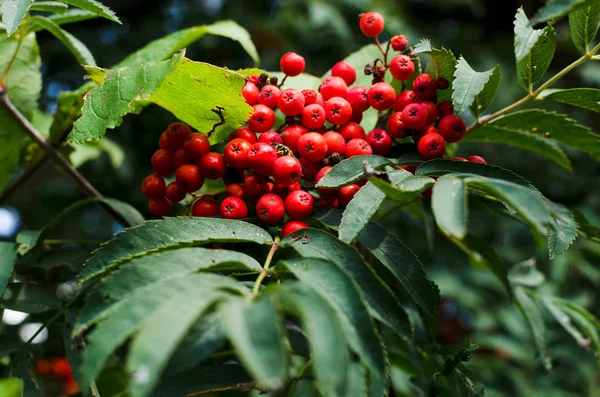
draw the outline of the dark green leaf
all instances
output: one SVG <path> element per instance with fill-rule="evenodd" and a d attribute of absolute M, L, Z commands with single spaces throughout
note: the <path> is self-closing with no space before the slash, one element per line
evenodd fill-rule
<path fill-rule="evenodd" d="M 437 159 L 428 161 L 419 166 L 415 172 L 415 175 L 420 175 L 439 176 L 454 172 L 475 174 L 493 178 L 503 179 L 508 181 L 526 186 L 531 186 L 531 184 L 522 177 L 511 171 L 492 165 L 488 165 L 477 163 L 447 160 L 448 159 Z"/>
<path fill-rule="evenodd" d="M 528 56 L 539 39 L 544 34 L 542 29 L 537 30 L 533 29 L 522 7 L 517 10 L 514 22 L 514 50 L 517 63 Z"/>
<path fill-rule="evenodd" d="M 255 377 L 258 382 L 270 388 L 278 389 L 283 386 L 287 373 L 287 356 L 283 345 L 284 333 L 280 318 L 270 300 L 266 299 L 259 299 L 251 302 L 245 299 L 231 300 L 221 306 L 220 311 L 225 330 L 241 361 L 249 372 Z"/>
<path fill-rule="evenodd" d="M 580 234 L 584 238 L 600 243 L 600 227 L 591 224 L 587 219 L 584 214 L 576 210 L 573 210 L 576 222 L 579 224 L 579 228 Z"/>
<path fill-rule="evenodd" d="M 31 5 L 30 10 L 33 11 L 39 11 L 62 14 L 69 10 L 67 5 L 58 1 L 37 1 Z"/>
<path fill-rule="evenodd" d="M 533 25 L 538 23 L 561 18 L 573 11 L 592 5 L 597 4 L 597 0 L 554 0 L 554 1 L 547 3 L 547 5 L 538 10 L 531 22 Z"/>
<path fill-rule="evenodd" d="M 456 68 L 457 61 L 454 55 L 451 51 L 444 48 L 439 49 L 431 47 L 431 43 L 427 39 L 423 39 L 414 49 L 413 52 L 418 54 L 423 53 L 428 54 L 431 59 L 428 65 L 432 70 L 434 77 L 443 77 L 447 79 L 450 84 L 449 88 L 442 91 L 438 91 L 438 101 L 451 100 L 453 92 L 452 85 Z"/>
<path fill-rule="evenodd" d="M 384 193 L 386 197 L 395 202 L 408 202 L 419 197 L 421 193 L 432 186 L 435 182 L 432 178 L 421 176 L 416 176 L 407 172 L 405 176 L 393 184 L 392 184 L 377 177 L 370 177 L 369 181 L 380 190 Z"/>
<path fill-rule="evenodd" d="M 497 92 L 500 82 L 500 65 L 497 65 L 494 69 L 483 89 L 479 94 L 477 94 L 473 103 L 469 109 L 472 115 L 477 118 L 486 111 L 493 102 Z"/>
<path fill-rule="evenodd" d="M 139 226 L 131 228 L 124 232 L 119 234 L 115 238 L 99 249 L 95 251 L 93 256 L 87 262 L 79 278 L 80 284 L 94 277 L 118 266 L 123 262 L 137 256 L 143 256 L 149 253 L 164 249 L 184 246 L 204 244 L 212 242 L 254 242 L 258 244 L 272 244 L 272 238 L 264 229 L 242 221 L 222 219 L 202 218 L 166 218 L 160 221 L 148 221 Z"/>
<path fill-rule="evenodd" d="M 339 188 L 362 180 L 365 176 L 365 164 L 375 169 L 380 169 L 387 165 L 393 163 L 388 158 L 375 155 L 363 155 L 361 156 L 355 156 L 344 160 L 335 166 L 321 179 L 317 185 L 317 187 Z"/>
<path fill-rule="evenodd" d="M 549 258 L 553 259 L 563 254 L 573 243 L 577 237 L 578 233 L 578 225 L 575 221 L 573 214 L 563 206 L 558 204 L 551 204 L 550 209 L 552 218 L 551 225 L 548 236 Z"/>
<path fill-rule="evenodd" d="M 479 346 L 470 342 L 472 341 L 468 339 L 464 346 L 457 352 L 451 355 L 444 363 L 442 370 L 440 374 L 444 376 L 450 376 L 456 368 L 461 362 L 465 362 L 470 360 L 473 352 L 479 348 Z"/>
<path fill-rule="evenodd" d="M 65 12 L 61 14 L 55 14 L 47 17 L 55 23 L 60 26 L 66 24 L 75 23 L 97 18 L 99 18 L 98 15 L 88 11 L 80 9 L 70 9 Z M 31 29 L 34 33 L 43 29 L 41 27 L 33 26 Z"/>
<path fill-rule="evenodd" d="M 521 285 L 529 287 L 536 287 L 544 283 L 545 279 L 545 275 L 536 268 L 534 260 L 530 260 L 514 265 L 510 270 L 508 276 L 509 281 L 513 284 L 517 285 Z"/>
<path fill-rule="evenodd" d="M 600 27 L 600 4 L 591 3 L 587 6 L 574 11 L 569 14 L 569 22 L 572 40 L 577 48 L 584 53 L 587 53 L 589 49 L 589 44 L 592 43 Z"/>
<path fill-rule="evenodd" d="M 454 75 L 455 79 L 452 84 L 453 91 L 452 98 L 455 113 L 460 115 L 469 109 L 471 105 L 475 102 L 477 95 L 489 96 L 489 93 L 482 93 L 490 80 L 495 74 L 499 77 L 499 67 L 483 72 L 477 72 L 471 68 L 465 59 L 462 56 L 458 61 Z M 492 80 L 490 87 L 494 84 Z"/>
<path fill-rule="evenodd" d="M 121 24 L 120 20 L 112 10 L 105 6 L 101 3 L 95 0 L 59 0 L 60 2 L 74 6 L 88 11 L 117 23 Z"/>
<path fill-rule="evenodd" d="M 517 44 L 518 36 L 515 36 L 515 53 L 517 57 L 517 76 L 519 83 L 527 92 L 531 92 L 533 84 L 540 80 L 544 75 L 548 68 L 553 58 L 556 47 L 556 33 L 553 27 L 549 26 L 545 29 L 535 31 L 529 27 L 526 27 L 524 32 L 520 33 L 531 38 L 537 37 L 535 44 L 523 58 L 519 59 L 517 52 Z M 539 36 L 528 31 L 539 32 Z M 525 18 L 525 23 L 528 22 L 523 12 L 522 17 Z M 517 32 L 517 24 L 514 31 Z"/>
<path fill-rule="evenodd" d="M 17 248 L 15 244 L 11 242 L 0 242 L 0 296 L 2 295 L 12 275 L 15 264 L 17 257 Z"/>
<path fill-rule="evenodd" d="M 356 249 L 337 239 L 333 236 L 321 230 L 313 229 L 305 229 L 301 236 L 288 236 L 281 241 L 281 246 L 291 246 L 303 257 L 328 259 L 342 269 L 355 281 L 362 291 L 370 309 L 377 318 L 397 331 L 408 335 L 412 333 L 410 322 L 406 313 L 391 290 L 364 261 Z"/>
<path fill-rule="evenodd" d="M 8 36 L 11 36 L 19 27 L 26 15 L 33 1 L 34 0 L 5 0 L 0 3 L 0 14 L 2 14 L 2 21 L 5 25 Z"/>
<path fill-rule="evenodd" d="M 5 308 L 12 310 L 28 313 L 39 313 L 54 309 L 59 309 L 61 304 L 56 295 L 55 291 L 47 287 L 31 283 L 14 283 L 8 284 L 0 300 L 0 305 Z"/>
<path fill-rule="evenodd" d="M 24 384 L 22 379 L 11 377 L 12 378 L 0 379 L 0 395 L 4 397 L 22 397 L 23 389 Z"/>
<path fill-rule="evenodd" d="M 527 293 L 523 288 L 518 286 L 514 288 L 514 295 L 516 303 L 526 320 L 533 338 L 536 348 L 543 366 L 546 370 L 550 370 L 552 368 L 552 364 L 547 352 L 547 345 L 545 325 L 538 305 Z"/>
<path fill-rule="evenodd" d="M 163 380 L 156 390 L 152 395 L 154 397 L 171 397 L 192 396 L 212 392 L 222 392 L 227 390 L 250 391 L 256 386 L 256 382 L 250 377 L 241 365 L 233 364 L 225 364 L 218 366 L 196 368 Z"/>
<path fill-rule="evenodd" d="M 433 188 L 432 201 L 432 208 L 437 224 L 444 234 L 452 236 L 461 240 L 465 237 L 467 230 L 468 211 L 467 204 L 467 191 L 465 183 L 461 178 L 450 176 L 443 176 L 435 184 Z"/>
<path fill-rule="evenodd" d="M 436 312 L 440 301 L 439 290 L 435 284 L 428 278 L 422 264 L 412 251 L 392 234 L 382 227 L 372 222 L 359 234 L 358 242 L 370 251 L 392 274 L 402 285 L 413 299 L 423 310 L 427 314 L 431 316 Z"/>
<path fill-rule="evenodd" d="M 568 315 L 557 305 L 553 303 L 552 299 L 548 298 L 545 298 L 541 300 L 548 310 L 557 321 L 575 340 L 579 346 L 584 347 L 588 346 L 590 341 L 580 332 L 576 325 L 573 324 L 573 319 Z M 593 329 L 593 323 L 591 329 Z M 595 329 L 596 333 L 597 338 L 597 332 Z"/>
<path fill-rule="evenodd" d="M 537 99 L 546 99 L 579 107 L 585 109 L 600 113 L 600 89 L 590 88 L 575 88 L 571 89 L 547 89 L 541 92 Z"/>

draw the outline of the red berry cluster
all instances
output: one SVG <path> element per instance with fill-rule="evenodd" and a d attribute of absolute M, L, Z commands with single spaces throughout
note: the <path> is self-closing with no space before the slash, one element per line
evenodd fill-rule
<path fill-rule="evenodd" d="M 194 202 L 191 211 L 192 216 L 219 216 L 232 219 L 247 218 L 250 204 L 259 219 L 268 224 L 279 224 L 287 214 L 290 220 L 283 228 L 283 236 L 307 225 L 302 221 L 311 215 L 315 207 L 314 197 L 319 197 L 319 207 L 345 207 L 365 182 L 334 189 L 318 188 L 319 196 L 314 196 L 305 189 L 317 182 L 340 160 L 359 155 L 388 155 L 394 143 L 413 138 L 420 154 L 425 161 L 445 155 L 446 142 L 456 142 L 464 136 L 466 130 L 464 121 L 453 114 L 453 106 L 448 100 L 437 104 L 437 91 L 448 89 L 448 80 L 421 74 L 414 79 L 411 90 L 405 89 L 399 93 L 384 80 L 387 70 L 405 86 L 416 70 L 406 36 L 394 36 L 390 41 L 391 50 L 401 52 L 387 63 L 388 50 L 384 51 L 377 38 L 384 28 L 384 18 L 376 12 L 361 14 L 360 27 L 365 36 L 375 37 L 384 57 L 366 66 L 365 73 L 374 77 L 371 87 L 354 85 L 358 74 L 353 66 L 343 61 L 334 64 L 330 76 L 325 78 L 317 91 L 310 89 L 281 88 L 286 79 L 301 74 L 305 67 L 305 58 L 290 51 L 280 59 L 280 67 L 286 77 L 279 86 L 277 79 L 264 74 L 250 76 L 242 91 L 245 102 L 254 108 L 246 126 L 231 132 L 222 154 L 212 151 L 206 135 L 191 132 L 185 124 L 173 123 L 160 137 L 160 149 L 151 156 L 155 174 L 146 177 L 142 185 L 143 193 L 150 198 L 150 211 L 159 217 L 171 213 L 172 202 L 179 202 L 202 187 L 205 179 L 222 179 L 225 185 L 224 198 L 219 204 L 213 196 L 202 195 Z M 364 112 L 371 108 L 387 113 L 387 129 L 377 128 L 367 133 L 360 124 Z M 276 111 L 285 115 L 285 123 L 275 131 Z M 175 181 L 166 185 L 163 177 L 174 173 Z M 459 160 L 485 162 L 481 157 L 473 156 Z"/>
<path fill-rule="evenodd" d="M 34 365 L 36 371 L 43 380 L 56 386 L 59 388 L 58 395 L 63 396 L 73 395 L 79 393 L 79 387 L 75 379 L 70 365 L 67 358 L 64 356 L 61 357 L 43 358 L 37 360 Z"/>

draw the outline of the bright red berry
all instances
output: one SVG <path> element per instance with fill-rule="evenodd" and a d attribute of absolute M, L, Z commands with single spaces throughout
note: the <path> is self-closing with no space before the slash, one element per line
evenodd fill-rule
<path fill-rule="evenodd" d="M 282 238 L 299 230 L 310 227 L 305 222 L 296 220 L 290 220 L 283 226 L 282 231 Z"/>
<path fill-rule="evenodd" d="M 260 79 L 259 75 L 250 75 L 248 78 L 248 82 L 252 83 L 258 86 Z"/>
<path fill-rule="evenodd" d="M 247 82 L 243 88 L 242 91 L 242 95 L 244 98 L 246 103 L 251 106 L 255 105 L 257 103 L 259 95 L 259 91 L 258 87 L 254 84 L 250 82 Z"/>
<path fill-rule="evenodd" d="M 172 203 L 165 197 L 155 199 L 151 199 L 149 203 L 149 211 L 154 215 L 159 217 L 168 216 L 172 209 Z"/>
<path fill-rule="evenodd" d="M 201 158 L 203 155 L 207 154 L 210 150 L 210 145 L 209 140 L 204 134 L 198 133 L 194 133 L 189 135 L 184 145 L 184 149 L 186 153 L 190 158 L 195 159 Z"/>
<path fill-rule="evenodd" d="M 286 197 L 292 192 L 297 190 L 301 190 L 301 185 L 297 182 L 294 183 L 289 185 L 278 184 L 274 184 L 273 188 L 271 192 L 274 194 L 278 195 L 280 197 L 285 200 Z"/>
<path fill-rule="evenodd" d="M 375 37 L 379 35 L 383 31 L 384 27 L 384 19 L 382 15 L 376 12 L 367 12 L 362 14 L 361 13 L 359 24 L 361 30 L 364 35 L 368 37 Z"/>
<path fill-rule="evenodd" d="M 252 198 L 255 198 L 264 194 L 268 192 L 269 189 L 265 178 L 259 175 L 250 175 L 245 178 L 243 186 L 245 193 Z"/>
<path fill-rule="evenodd" d="M 164 196 L 166 187 L 164 179 L 160 176 L 152 174 L 143 179 L 142 186 L 142 190 L 143 194 L 149 198 L 159 198 Z"/>
<path fill-rule="evenodd" d="M 471 155 L 473 156 L 468 156 L 466 159 L 467 161 L 472 162 L 484 164 L 487 164 L 486 160 L 482 157 L 477 155 Z"/>
<path fill-rule="evenodd" d="M 306 159 L 301 157 L 299 161 L 302 167 L 302 178 L 306 181 L 314 181 L 315 178 L 322 166 L 321 162 L 311 162 Z"/>
<path fill-rule="evenodd" d="M 309 89 L 305 89 L 301 91 L 301 92 L 305 98 L 305 106 L 307 106 L 311 104 L 314 104 L 317 100 L 317 93 L 315 90 Z"/>
<path fill-rule="evenodd" d="M 360 155 L 368 155 L 372 154 L 372 149 L 370 145 L 365 140 L 361 139 L 353 139 L 347 143 L 346 148 L 346 158 L 349 158 Z"/>
<path fill-rule="evenodd" d="M 406 128 L 413 129 L 419 129 L 426 125 L 425 124 L 427 120 L 427 112 L 425 108 L 419 104 L 415 103 L 407 106 L 404 109 L 401 116 L 403 124 Z"/>
<path fill-rule="evenodd" d="M 390 151 L 393 143 L 392 139 L 388 132 L 382 129 L 375 129 L 368 134 L 366 138 L 366 142 L 371 146 L 373 153 L 377 155 L 384 156 Z"/>
<path fill-rule="evenodd" d="M 175 168 L 178 168 L 183 165 L 192 163 L 193 159 L 186 153 L 183 147 L 176 150 L 173 155 L 173 163 Z"/>
<path fill-rule="evenodd" d="M 166 176 L 170 175 L 175 171 L 174 160 L 174 155 L 172 152 L 162 149 L 160 149 L 154 153 L 151 159 L 151 162 L 155 173 L 160 176 Z"/>
<path fill-rule="evenodd" d="M 228 219 L 242 219 L 247 217 L 248 213 L 248 208 L 246 203 L 241 199 L 237 197 L 228 197 L 223 200 L 220 206 L 220 213 L 221 217 Z"/>
<path fill-rule="evenodd" d="M 345 81 L 340 77 L 334 76 L 326 78 L 320 86 L 319 91 L 323 97 L 324 100 L 326 101 L 334 97 L 340 97 L 345 98 L 348 90 L 348 87 Z"/>
<path fill-rule="evenodd" d="M 390 135 L 396 138 L 401 138 L 405 137 L 405 129 L 401 117 L 403 112 L 395 112 L 389 116 L 387 124 L 387 129 Z"/>
<path fill-rule="evenodd" d="M 463 162 L 467 162 L 469 161 L 465 158 L 461 157 L 453 157 L 452 160 L 455 161 Z"/>
<path fill-rule="evenodd" d="M 320 169 L 316 175 L 315 180 L 316 185 L 325 175 L 333 169 L 333 167 L 331 166 L 325 166 Z M 319 187 L 318 189 L 321 193 L 326 194 L 330 194 L 334 193 L 338 191 L 338 189 L 333 188 L 329 188 Z"/>
<path fill-rule="evenodd" d="M 345 208 L 352 199 L 356 193 L 360 190 L 359 186 L 355 184 L 351 184 L 343 187 L 339 189 L 338 195 L 339 205 L 343 208 Z"/>
<path fill-rule="evenodd" d="M 182 146 L 188 137 L 191 133 L 190 128 L 185 124 L 181 122 L 177 122 L 172 124 L 167 128 L 166 133 L 166 138 L 168 139 L 170 147 L 178 148 Z"/>
<path fill-rule="evenodd" d="M 285 127 L 282 131 L 281 135 L 284 145 L 288 147 L 294 153 L 298 153 L 298 141 L 301 136 L 309 132 L 305 127 L 297 124 L 293 124 L 295 125 L 290 125 Z"/>
<path fill-rule="evenodd" d="M 352 107 L 346 99 L 339 97 L 333 97 L 328 100 L 325 104 L 325 112 L 326 120 L 331 123 L 335 125 L 340 125 L 344 124 L 348 122 L 352 116 Z"/>
<path fill-rule="evenodd" d="M 424 101 L 419 103 L 424 107 L 427 112 L 427 115 L 426 124 L 433 124 L 438 118 L 438 111 L 437 107 L 435 103 L 431 101 Z"/>
<path fill-rule="evenodd" d="M 219 206 L 217 202 L 211 198 L 205 197 L 195 201 L 195 202 L 192 208 L 192 216 L 201 217 L 208 217 L 215 216 L 219 214 Z"/>
<path fill-rule="evenodd" d="M 253 106 L 253 113 L 248 122 L 249 129 L 255 132 L 263 132 L 268 130 L 272 128 L 275 123 L 275 114 L 272 109 L 262 104 L 258 104 Z"/>
<path fill-rule="evenodd" d="M 409 44 L 407 38 L 403 35 L 395 35 L 397 36 L 393 36 L 390 40 L 392 48 L 395 51 L 401 52 L 405 51 L 409 48 Z"/>
<path fill-rule="evenodd" d="M 196 191 L 202 187 L 204 183 L 204 177 L 201 172 L 199 168 L 195 165 L 187 164 L 189 165 L 184 165 L 177 170 L 176 175 L 176 181 L 180 188 L 184 191 L 188 193 L 192 193 Z"/>
<path fill-rule="evenodd" d="M 393 58 L 390 62 L 390 72 L 395 79 L 400 80 L 407 80 L 414 74 L 415 70 L 415 66 L 412 60 L 408 56 L 404 55 L 400 55 Z"/>
<path fill-rule="evenodd" d="M 251 146 L 247 154 L 248 166 L 257 173 L 264 176 L 270 176 L 273 170 L 273 166 L 277 157 L 275 150 L 271 145 L 263 142 L 257 142 Z"/>
<path fill-rule="evenodd" d="M 280 144 L 284 143 L 279 133 L 275 131 L 271 130 L 261 133 L 259 137 L 258 142 L 261 142 L 266 143 L 274 147 L 279 144 Z"/>
<path fill-rule="evenodd" d="M 291 156 L 282 156 L 277 159 L 274 164 L 273 169 L 273 176 L 275 183 L 285 185 L 290 185 L 298 181 L 302 174 L 302 168 L 298 160 Z"/>
<path fill-rule="evenodd" d="M 298 151 L 301 157 L 305 158 L 311 162 L 317 162 L 322 160 L 326 154 L 328 149 L 327 144 L 325 140 L 321 134 L 314 132 L 310 132 L 301 136 L 298 141 Z"/>
<path fill-rule="evenodd" d="M 437 85 L 434 79 L 430 75 L 426 74 L 422 74 L 416 77 L 412 85 L 413 90 L 416 96 L 421 100 L 427 100 L 431 99 L 435 96 L 437 89 Z"/>
<path fill-rule="evenodd" d="M 228 185 L 225 191 L 226 198 L 231 196 L 236 197 L 243 199 L 245 194 L 244 189 L 242 185 L 238 183 L 233 183 L 229 185 Z"/>
<path fill-rule="evenodd" d="M 202 173 L 206 178 L 211 179 L 218 179 L 222 177 L 225 173 L 226 169 L 226 165 L 222 155 L 219 153 L 214 152 L 210 152 L 201 157 L 197 164 L 200 168 Z"/>
<path fill-rule="evenodd" d="M 278 106 L 281 112 L 288 116 L 294 116 L 299 115 L 303 111 L 305 103 L 305 99 L 303 94 L 299 91 L 293 88 L 289 88 L 282 91 L 279 97 Z"/>
<path fill-rule="evenodd" d="M 397 112 L 401 112 L 407 106 L 413 103 L 419 102 L 419 100 L 413 91 L 407 90 L 399 93 L 395 100 L 394 105 L 394 110 Z"/>
<path fill-rule="evenodd" d="M 441 90 L 445 90 L 449 88 L 449 82 L 446 78 L 439 76 L 436 80 L 436 84 L 438 89 Z"/>
<path fill-rule="evenodd" d="M 325 122 L 326 116 L 324 108 L 320 105 L 316 104 L 312 104 L 307 106 L 306 106 L 302 112 L 300 117 L 302 124 L 311 130 L 315 130 L 320 128 Z"/>
<path fill-rule="evenodd" d="M 326 141 L 328 149 L 327 152 L 327 157 L 335 153 L 341 155 L 345 154 L 346 141 L 344 137 L 340 133 L 333 131 L 329 131 L 322 135 Z"/>
<path fill-rule="evenodd" d="M 258 103 L 266 106 L 274 110 L 278 105 L 278 100 L 280 96 L 280 91 L 277 86 L 270 84 L 266 84 L 260 91 L 258 98 Z"/>
<path fill-rule="evenodd" d="M 440 158 L 444 155 L 446 147 L 446 143 L 443 137 L 439 134 L 431 133 L 423 136 L 419 141 L 418 146 L 418 150 L 419 154 L 423 159 L 428 160 L 436 158 Z"/>
<path fill-rule="evenodd" d="M 343 125 L 338 128 L 337 132 L 341 134 L 347 142 L 353 139 L 364 139 L 366 136 L 364 129 L 358 124 L 354 122 L 350 122 Z"/>
<path fill-rule="evenodd" d="M 282 199 L 275 194 L 270 193 L 262 196 L 258 201 L 256 207 L 256 213 L 259 219 L 268 224 L 275 224 L 280 222 L 283 218 L 285 210 L 284 209 L 284 203 Z"/>
<path fill-rule="evenodd" d="M 177 150 L 179 148 L 175 147 L 172 147 L 167 138 L 167 134 L 165 130 L 161 135 L 159 141 L 159 145 L 160 149 L 171 151 Z"/>
<path fill-rule="evenodd" d="M 186 192 L 182 190 L 176 182 L 171 182 L 166 186 L 165 195 L 171 202 L 179 202 L 183 200 L 186 196 Z"/>
<path fill-rule="evenodd" d="M 248 128 L 244 127 L 240 127 L 230 133 L 227 140 L 230 141 L 234 139 L 239 138 L 247 140 L 250 144 L 256 143 L 257 142 L 257 138 L 255 133 L 253 132 Z"/>
<path fill-rule="evenodd" d="M 449 101 L 443 101 L 438 104 L 438 116 L 440 119 L 448 115 L 449 115 L 453 114 L 454 110 L 454 108 L 453 104 Z"/>
<path fill-rule="evenodd" d="M 466 127 L 465 123 L 463 119 L 452 114 L 446 116 L 440 120 L 438 127 L 439 134 L 448 142 L 456 142 L 462 139 L 466 132 Z"/>
<path fill-rule="evenodd" d="M 291 77 L 296 76 L 300 74 L 304 71 L 305 65 L 305 59 L 297 53 L 292 52 L 288 52 L 281 57 L 280 64 L 281 71 L 286 75 Z"/>
<path fill-rule="evenodd" d="M 251 145 L 248 141 L 240 138 L 236 138 L 231 141 L 225 146 L 223 154 L 225 162 L 229 165 L 235 168 L 240 169 L 247 169 L 248 168 L 247 154 L 250 149 Z"/>
<path fill-rule="evenodd" d="M 370 106 L 368 96 L 368 92 L 367 88 L 360 86 L 356 86 L 349 89 L 346 95 L 346 99 L 352 107 L 354 113 L 359 114 L 367 110 Z"/>
<path fill-rule="evenodd" d="M 297 190 L 292 192 L 286 197 L 285 202 L 285 210 L 289 216 L 293 219 L 298 219 L 300 220 L 309 217 L 312 213 L 314 209 L 314 200 L 312 196 L 307 192 L 303 190 Z"/>
<path fill-rule="evenodd" d="M 368 92 L 368 99 L 371 106 L 377 110 L 382 111 L 391 108 L 394 104 L 396 97 L 396 93 L 394 88 L 390 84 L 383 82 L 372 85 Z"/>
<path fill-rule="evenodd" d="M 353 66 L 348 63 L 344 61 L 340 61 L 334 65 L 331 71 L 332 76 L 336 76 L 342 78 L 348 86 L 352 85 L 356 80 L 357 75 L 356 70 Z"/>

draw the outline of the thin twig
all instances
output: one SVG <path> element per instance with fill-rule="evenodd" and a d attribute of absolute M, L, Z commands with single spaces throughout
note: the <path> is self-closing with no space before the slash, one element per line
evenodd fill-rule
<path fill-rule="evenodd" d="M 262 281 L 267 277 L 269 273 L 268 271 L 274 255 L 278 248 L 280 239 L 278 235 L 274 241 L 268 254 L 261 272 L 258 276 L 256 280 L 252 291 L 254 296 L 258 294 Z"/>

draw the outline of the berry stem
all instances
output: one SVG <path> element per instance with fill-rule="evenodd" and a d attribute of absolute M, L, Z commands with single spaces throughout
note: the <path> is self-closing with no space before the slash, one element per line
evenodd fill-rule
<path fill-rule="evenodd" d="M 283 86 L 288 76 L 286 75 L 285 74 L 283 78 L 277 87 L 280 88 Z"/>
<path fill-rule="evenodd" d="M 265 279 L 269 272 L 268 271 L 275 253 L 279 247 L 280 236 L 276 236 L 263 266 L 263 269 L 256 279 L 252 292 L 252 296 L 254 297 L 258 294 L 262 281 Z"/>
<path fill-rule="evenodd" d="M 600 44 L 598 44 L 589 52 L 573 62 L 556 74 L 535 90 L 516 102 L 490 115 L 483 117 L 477 122 L 474 123 L 467 128 L 467 132 L 496 118 L 515 109 L 531 100 L 536 99 L 540 94 L 542 92 L 556 82 L 565 75 L 587 61 L 594 59 L 595 54 L 600 50 Z"/>
<path fill-rule="evenodd" d="M 388 41 L 388 45 L 387 50 L 384 50 L 379 40 L 378 36 L 376 37 L 375 38 L 375 42 L 376 44 L 383 56 L 383 60 L 384 66 L 388 67 L 387 61 L 387 57 L 389 49 L 389 45 L 390 43 Z"/>

